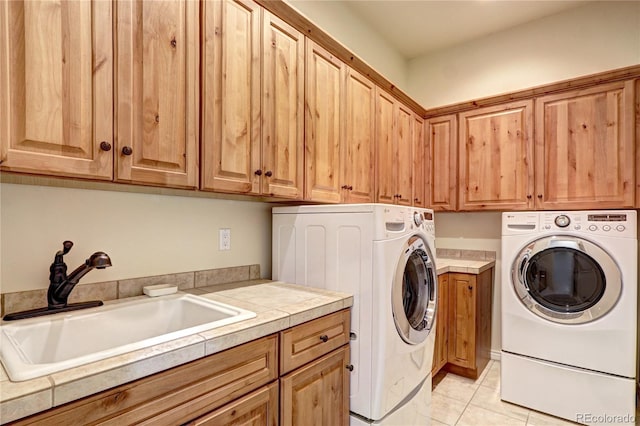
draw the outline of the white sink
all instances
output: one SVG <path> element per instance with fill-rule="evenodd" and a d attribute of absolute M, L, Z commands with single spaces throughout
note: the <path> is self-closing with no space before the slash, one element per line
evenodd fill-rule
<path fill-rule="evenodd" d="M 0 325 L 0 358 L 11 380 L 22 381 L 103 359 L 203 331 L 255 317 L 256 313 L 201 297 L 187 294 L 175 295 L 143 299 L 67 313 L 6 323 Z"/>

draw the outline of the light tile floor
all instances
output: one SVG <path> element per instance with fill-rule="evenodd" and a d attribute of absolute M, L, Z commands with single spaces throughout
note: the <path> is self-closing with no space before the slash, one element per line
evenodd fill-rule
<path fill-rule="evenodd" d="M 433 382 L 438 384 L 433 388 L 432 395 L 431 415 L 433 426 L 484 426 L 488 425 L 497 426 L 549 426 L 576 425 L 578 424 L 516 405 L 500 401 L 500 362 L 491 360 L 480 377 L 476 381 L 452 374 L 448 374 L 438 382 L 441 374 L 440 372 Z"/>

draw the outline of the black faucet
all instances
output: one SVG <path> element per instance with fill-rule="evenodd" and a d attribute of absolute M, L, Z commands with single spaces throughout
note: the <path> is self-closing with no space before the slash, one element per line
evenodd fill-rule
<path fill-rule="evenodd" d="M 71 292 L 81 278 L 94 268 L 103 269 L 112 265 L 109 256 L 103 252 L 96 252 L 89 257 L 85 262 L 67 276 L 67 266 L 64 261 L 63 257 L 70 251 L 73 246 L 73 242 L 64 240 L 63 249 L 56 253 L 54 261 L 51 265 L 49 278 L 50 282 L 47 294 L 48 307 L 42 308 L 8 314 L 2 318 L 7 321 L 28 318 L 57 313 L 70 311 L 103 305 L 103 301 L 91 301 L 79 303 L 68 304 L 68 298 Z"/>
<path fill-rule="evenodd" d="M 97 252 L 92 255 L 69 275 L 66 274 L 67 266 L 64 262 L 63 256 L 69 252 L 73 245 L 72 241 L 64 241 L 63 246 L 63 250 L 57 252 L 54 261 L 50 267 L 50 282 L 47 295 L 48 309 L 58 309 L 66 307 L 69 295 L 81 278 L 94 268 L 101 269 L 111 266 L 111 261 L 108 255 L 103 252 Z"/>

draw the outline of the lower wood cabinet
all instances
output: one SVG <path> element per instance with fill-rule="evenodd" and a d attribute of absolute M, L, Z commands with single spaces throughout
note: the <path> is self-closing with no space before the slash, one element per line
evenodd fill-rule
<path fill-rule="evenodd" d="M 349 346 L 350 310 L 345 309 L 224 351 L 93 395 L 14 422 L 15 425 L 68 425 L 89 424 L 112 425 L 254 425 L 274 426 L 279 424 L 294 425 L 349 425 Z"/>
<path fill-rule="evenodd" d="M 438 276 L 439 286 L 438 306 L 439 312 L 436 320 L 443 324 L 436 326 L 436 347 L 434 357 L 433 375 L 443 367 L 448 371 L 456 374 L 475 379 L 480 375 L 490 359 L 491 337 L 491 323 L 493 272 L 493 267 L 479 274 L 450 273 Z"/>

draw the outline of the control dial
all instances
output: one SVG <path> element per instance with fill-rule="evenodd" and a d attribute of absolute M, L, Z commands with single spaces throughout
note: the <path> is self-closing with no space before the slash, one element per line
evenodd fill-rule
<path fill-rule="evenodd" d="M 421 226 L 423 222 L 423 218 L 421 214 L 422 213 L 415 212 L 414 215 L 414 221 L 417 227 Z"/>
<path fill-rule="evenodd" d="M 563 228 L 568 226 L 570 224 L 570 220 L 568 216 L 564 215 L 560 215 L 555 218 L 555 224 L 559 227 Z"/>

